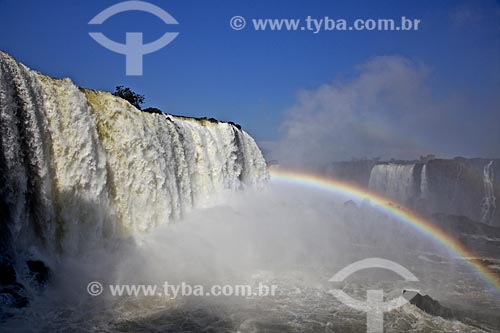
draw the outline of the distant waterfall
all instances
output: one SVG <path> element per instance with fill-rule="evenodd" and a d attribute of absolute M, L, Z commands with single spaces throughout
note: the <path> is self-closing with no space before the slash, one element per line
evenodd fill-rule
<path fill-rule="evenodd" d="M 369 183 L 369 189 L 382 195 L 390 199 L 400 202 L 405 202 L 411 199 L 414 194 L 414 177 L 413 173 L 415 165 L 413 164 L 407 165 L 385 164 L 381 164 L 373 167 L 370 174 Z"/>
<path fill-rule="evenodd" d="M 483 223 L 491 224 L 492 222 L 496 207 L 496 199 L 494 191 L 494 180 L 493 161 L 491 161 L 484 167 L 483 172 L 484 196 L 481 202 L 481 206 L 480 219 Z"/>
<path fill-rule="evenodd" d="M 427 166 L 425 163 L 422 168 L 421 174 L 420 187 L 420 198 L 424 200 L 428 199 L 429 195 L 428 181 L 427 172 Z"/>
<path fill-rule="evenodd" d="M 2 234 L 8 229 L 8 238 L 16 245 L 41 243 L 45 248 L 63 252 L 73 252 L 104 241 L 114 235 L 131 235 L 178 218 L 189 208 L 210 204 L 216 194 L 224 190 L 234 190 L 246 184 L 260 183 L 268 177 L 264 159 L 254 140 L 246 133 L 233 124 L 159 114 L 144 113 L 136 109 L 127 102 L 108 93 L 77 88 L 69 79 L 56 80 L 31 70 L 0 51 L 0 200 Z"/>

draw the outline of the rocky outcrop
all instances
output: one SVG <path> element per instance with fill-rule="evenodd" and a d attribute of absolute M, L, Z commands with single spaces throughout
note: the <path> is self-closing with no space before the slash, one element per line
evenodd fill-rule
<path fill-rule="evenodd" d="M 437 301 L 433 299 L 427 295 L 422 295 L 417 292 L 409 290 L 403 290 L 403 295 L 409 302 L 428 314 L 435 316 L 439 316 L 446 319 L 451 319 L 456 318 L 457 313 L 451 309 L 443 306 Z"/>

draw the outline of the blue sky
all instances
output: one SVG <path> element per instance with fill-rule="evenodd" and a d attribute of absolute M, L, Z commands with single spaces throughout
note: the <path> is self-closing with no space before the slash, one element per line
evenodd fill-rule
<path fill-rule="evenodd" d="M 359 73 L 359 66 L 378 56 L 402 56 L 427 70 L 426 84 L 434 95 L 460 95 L 466 92 L 478 103 L 488 103 L 500 86 L 500 56 L 499 3 L 495 1 L 262 1 L 234 1 L 154 0 L 150 1 L 166 10 L 179 21 L 179 26 L 167 26 L 158 18 L 143 12 L 126 12 L 112 17 L 97 29 L 86 23 L 99 12 L 118 1 L 51 0 L 0 0 L 0 48 L 32 68 L 55 77 L 69 77 L 79 86 L 111 91 L 118 85 L 129 86 L 146 96 L 146 106 L 154 106 L 173 114 L 213 117 L 238 122 L 260 141 L 278 140 L 287 114 L 297 103 L 299 91 L 312 90 L 332 82 L 353 80 Z M 316 34 L 306 31 L 257 32 L 248 27 L 240 31 L 230 29 L 229 21 L 235 14 L 248 18 L 304 18 L 308 16 L 352 19 L 361 18 L 396 18 L 404 16 L 421 19 L 420 31 L 401 32 L 324 31 Z M 123 42 L 127 31 L 144 32 L 145 41 L 153 41 L 169 30 L 180 32 L 178 38 L 162 50 L 144 57 L 144 75 L 140 77 L 125 77 L 125 57 L 105 49 L 88 36 L 88 32 L 99 31 L 115 41 Z"/>

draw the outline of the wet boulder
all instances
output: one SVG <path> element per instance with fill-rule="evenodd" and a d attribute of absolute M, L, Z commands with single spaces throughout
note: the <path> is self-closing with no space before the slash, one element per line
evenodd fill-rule
<path fill-rule="evenodd" d="M 16 283 L 16 273 L 13 267 L 10 263 L 6 262 L 0 262 L 0 273 L 1 271 L 0 278 L 0 286 L 10 285 L 11 284 Z"/>
<path fill-rule="evenodd" d="M 29 272 L 29 273 L 33 280 L 38 286 L 42 286 L 46 285 L 50 278 L 50 269 L 46 266 L 44 262 L 39 260 L 28 260 L 26 262 Z"/>
<path fill-rule="evenodd" d="M 450 319 L 455 317 L 454 311 L 441 305 L 439 302 L 433 299 L 427 295 L 421 295 L 420 293 L 410 290 L 403 290 L 403 295 L 409 302 L 428 314 L 435 316 L 439 316 L 446 319 Z"/>

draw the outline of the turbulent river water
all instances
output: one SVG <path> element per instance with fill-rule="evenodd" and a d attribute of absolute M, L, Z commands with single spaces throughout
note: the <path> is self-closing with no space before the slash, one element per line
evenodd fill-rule
<path fill-rule="evenodd" d="M 398 297 L 404 289 L 415 289 L 430 295 L 442 304 L 458 313 L 455 318 L 443 318 L 431 315 L 409 303 L 384 315 L 386 332 L 489 332 L 498 330 L 499 297 L 464 262 L 408 227 L 378 211 L 365 201 L 347 205 L 344 198 L 295 187 L 271 183 L 267 188 L 229 195 L 216 206 L 191 212 L 179 223 L 163 226 L 111 251 L 96 250 L 78 259 L 66 257 L 59 260 L 57 275 L 51 286 L 35 296 L 31 307 L 17 310 L 4 325 L 8 327 L 40 328 L 44 331 L 66 330 L 77 331 L 130 332 L 144 331 L 159 332 L 362 332 L 366 330 L 366 315 L 341 303 L 329 292 L 333 288 L 340 288 L 357 299 L 364 300 L 368 289 L 383 289 L 387 300 Z M 207 291 L 213 285 L 250 285 L 254 291 L 260 284 L 278 286 L 275 295 L 225 296 L 179 296 L 175 298 L 157 293 L 153 296 L 113 296 L 107 286 L 113 284 L 162 286 L 166 281 L 171 285 L 203 285 Z M 406 282 L 398 275 L 379 269 L 359 271 L 340 284 L 329 282 L 330 278 L 342 268 L 355 261 L 372 257 L 384 258 L 401 264 L 418 277 L 419 282 Z M 85 287 L 91 281 L 98 281 L 106 287 L 100 296 L 91 297 Z"/>

